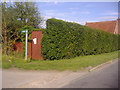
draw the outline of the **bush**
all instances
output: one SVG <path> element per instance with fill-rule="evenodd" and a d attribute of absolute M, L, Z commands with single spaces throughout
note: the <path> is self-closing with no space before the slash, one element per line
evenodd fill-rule
<path fill-rule="evenodd" d="M 89 55 L 96 54 L 105 53 L 113 51 L 118 50 L 118 35 L 114 35 L 108 32 L 105 32 L 101 30 L 89 28 L 90 27 L 80 25 L 80 24 L 68 22 L 65 22 L 61 20 L 59 20 L 52 18 L 53 19 L 48 19 L 46 23 L 47 25 L 47 26 L 43 33 L 43 36 L 41 44 L 41 51 L 44 59 L 48 59 L 52 60 L 57 59 L 66 59 L 71 58 L 82 55 Z"/>

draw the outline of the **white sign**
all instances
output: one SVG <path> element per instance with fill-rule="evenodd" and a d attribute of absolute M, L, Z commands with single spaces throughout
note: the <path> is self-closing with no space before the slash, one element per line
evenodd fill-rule
<path fill-rule="evenodd" d="M 37 44 L 37 38 L 34 38 L 33 41 L 34 44 Z"/>
<path fill-rule="evenodd" d="M 29 32 L 25 30 L 20 32 L 24 33 Z"/>

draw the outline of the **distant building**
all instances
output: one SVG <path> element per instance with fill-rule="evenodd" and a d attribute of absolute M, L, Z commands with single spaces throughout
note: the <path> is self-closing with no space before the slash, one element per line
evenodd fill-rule
<path fill-rule="evenodd" d="M 93 28 L 100 29 L 101 30 L 115 34 L 120 34 L 120 29 L 119 31 L 120 27 L 120 18 L 118 19 L 113 21 L 109 21 L 97 22 L 86 22 L 86 26 Z"/>

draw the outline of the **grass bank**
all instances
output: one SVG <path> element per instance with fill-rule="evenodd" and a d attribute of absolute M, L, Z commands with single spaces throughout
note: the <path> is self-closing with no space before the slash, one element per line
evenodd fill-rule
<path fill-rule="evenodd" d="M 93 55 L 85 56 L 81 56 L 74 58 L 70 59 L 56 60 L 52 61 L 48 60 L 44 61 L 45 60 L 40 61 L 42 60 L 32 60 L 29 62 L 25 62 L 24 59 L 20 58 L 16 58 L 12 56 L 7 56 L 3 55 L 2 58 L 2 68 L 3 68 L 7 69 L 12 67 L 24 69 L 31 70 L 57 70 L 61 71 L 66 70 L 71 70 L 73 71 L 80 70 L 89 66 L 95 67 L 96 66 L 103 63 L 108 61 L 111 60 L 118 58 L 118 54 L 120 54 L 120 52 L 116 51 L 114 52 L 101 54 L 99 55 Z M 11 62 L 8 61 L 11 60 Z"/>

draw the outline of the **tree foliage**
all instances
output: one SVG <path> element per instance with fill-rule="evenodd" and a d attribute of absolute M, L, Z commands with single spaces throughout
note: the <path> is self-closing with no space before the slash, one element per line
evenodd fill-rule
<path fill-rule="evenodd" d="M 16 2 L 12 4 L 10 3 L 4 3 L 6 2 L 2 3 L 2 33 L 1 38 L 2 36 L 2 41 L 3 53 L 6 53 L 7 56 L 9 50 L 11 49 L 12 45 L 14 45 L 15 42 L 19 40 L 20 41 L 22 41 L 22 37 L 25 35 L 21 34 L 21 28 L 26 27 L 27 25 L 28 29 L 30 27 L 32 27 L 31 31 L 30 29 L 29 32 L 33 31 L 33 28 L 39 28 L 38 24 L 39 25 L 41 23 L 42 19 L 40 16 L 40 14 L 37 8 L 36 6 L 35 8 L 35 4 L 31 2 L 30 3 L 26 2 Z"/>
<path fill-rule="evenodd" d="M 35 5 L 35 3 L 29 2 L 15 2 L 14 8 L 16 8 L 17 13 L 17 17 L 21 23 L 22 26 L 26 25 L 31 26 L 35 28 L 39 28 L 39 26 L 38 26 L 42 21 L 42 19 L 39 12 L 38 13 L 38 9 Z"/>
<path fill-rule="evenodd" d="M 15 11 L 16 12 L 14 8 L 13 7 L 8 5 L 7 3 L 3 3 L 2 6 L 2 38 L 3 52 L 7 54 L 5 55 L 7 55 L 11 45 L 12 45 L 13 42 L 19 38 L 19 35 L 18 26 L 16 22 L 17 22 L 16 17 L 17 19 L 16 15 Z"/>

